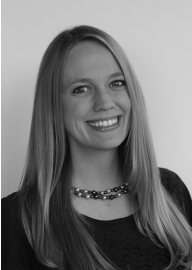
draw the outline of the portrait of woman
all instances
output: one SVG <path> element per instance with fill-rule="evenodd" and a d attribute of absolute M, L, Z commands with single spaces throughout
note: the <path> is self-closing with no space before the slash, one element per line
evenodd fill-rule
<path fill-rule="evenodd" d="M 138 80 L 123 50 L 113 38 L 103 31 L 92 26 L 82 25 L 65 30 L 55 37 L 44 54 L 38 74 L 31 127 L 27 158 L 21 184 L 18 192 L 13 193 L 2 200 L 2 269 L 33 269 L 110 270 L 191 269 L 192 265 L 192 206 L 190 194 L 182 180 L 172 171 L 158 167 L 148 124 L 144 99 Z"/>

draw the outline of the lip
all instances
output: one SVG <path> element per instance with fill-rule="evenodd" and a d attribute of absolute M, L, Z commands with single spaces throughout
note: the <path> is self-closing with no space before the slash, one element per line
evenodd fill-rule
<path fill-rule="evenodd" d="M 112 116 L 101 118 L 88 120 L 85 122 L 91 122 L 104 121 L 106 120 L 107 121 L 114 118 L 118 117 L 120 120 L 121 115 L 114 115 L 116 116 Z"/>
<path fill-rule="evenodd" d="M 86 124 L 92 129 L 99 132 L 107 132 L 112 131 L 116 129 L 120 126 L 121 116 L 120 114 L 119 116 L 115 116 L 106 118 L 101 118 L 97 120 L 91 120 L 94 121 L 103 121 L 108 119 L 108 120 L 113 118 L 118 117 L 118 123 L 115 124 L 111 126 L 103 127 L 105 126 L 99 127 L 95 127 L 91 125 L 90 125 L 87 123 L 92 121 L 86 121 Z"/>

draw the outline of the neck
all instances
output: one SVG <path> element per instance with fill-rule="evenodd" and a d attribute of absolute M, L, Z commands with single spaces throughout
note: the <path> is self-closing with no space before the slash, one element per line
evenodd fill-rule
<path fill-rule="evenodd" d="M 82 189 L 103 190 L 115 187 L 120 185 L 126 181 L 123 179 L 119 164 L 118 153 L 118 148 L 107 150 L 102 150 L 86 148 L 82 147 L 83 148 L 71 148 L 71 154 L 73 173 L 73 181 L 72 183 L 74 187 L 78 187 Z"/>

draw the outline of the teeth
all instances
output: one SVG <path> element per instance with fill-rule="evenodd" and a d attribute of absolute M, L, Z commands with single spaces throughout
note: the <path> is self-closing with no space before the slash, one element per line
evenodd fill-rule
<path fill-rule="evenodd" d="M 111 121 L 110 119 L 108 122 L 109 125 L 112 125 L 113 123 L 112 119 Z"/>
<path fill-rule="evenodd" d="M 103 126 L 108 126 L 108 121 L 104 121 L 103 124 Z"/>
<path fill-rule="evenodd" d="M 105 126 L 103 127 L 111 126 L 117 123 L 118 123 L 118 117 L 111 119 L 102 121 L 94 122 L 87 122 L 92 126 L 96 127 L 100 127 Z"/>

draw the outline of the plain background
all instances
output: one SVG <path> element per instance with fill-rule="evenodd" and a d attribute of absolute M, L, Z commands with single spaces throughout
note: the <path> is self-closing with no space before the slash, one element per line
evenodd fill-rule
<path fill-rule="evenodd" d="M 192 30 L 192 0 L 186 0 L 49 0 L 2 0 L 2 7 L 2 197 L 7 195 L 17 190 L 22 174 L 28 142 L 36 79 L 39 66 L 42 56 L 48 45 L 57 34 L 67 28 L 82 24 L 91 25 L 102 29 L 112 35 L 120 44 L 124 48 L 141 84 L 147 104 L 149 119 L 159 166 L 175 171 L 182 179 L 192 195 Z"/>

